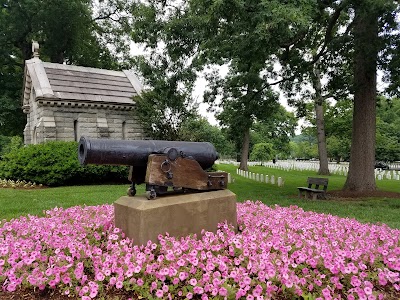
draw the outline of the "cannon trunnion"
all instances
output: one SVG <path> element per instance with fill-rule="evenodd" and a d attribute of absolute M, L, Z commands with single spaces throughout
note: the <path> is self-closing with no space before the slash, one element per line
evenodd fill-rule
<path fill-rule="evenodd" d="M 176 192 L 188 192 L 205 191 L 225 189 L 227 186 L 227 173 L 223 172 L 206 172 L 205 170 L 211 167 L 219 155 L 211 143 L 203 142 L 166 141 L 144 140 L 135 140 L 131 141 L 123 140 L 95 139 L 89 139 L 85 137 L 81 137 L 78 148 L 78 158 L 81 164 L 118 165 L 125 165 L 130 166 L 129 179 L 132 183 L 128 191 L 128 196 L 134 196 L 136 192 L 135 184 L 146 183 L 146 195 L 148 199 L 154 199 L 159 195 Z"/>

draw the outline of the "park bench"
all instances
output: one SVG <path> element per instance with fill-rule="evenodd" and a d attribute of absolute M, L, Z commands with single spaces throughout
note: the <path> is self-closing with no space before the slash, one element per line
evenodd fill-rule
<path fill-rule="evenodd" d="M 298 187 L 299 193 L 299 198 L 302 198 L 303 194 L 304 191 L 305 193 L 304 198 L 311 197 L 312 195 L 313 200 L 316 200 L 318 195 L 319 197 L 320 198 L 325 199 L 326 197 L 326 192 L 328 184 L 328 179 L 326 178 L 316 178 L 308 177 L 307 181 L 308 187 Z M 322 189 L 319 189 L 321 185 Z M 315 185 L 314 189 L 313 185 Z"/>

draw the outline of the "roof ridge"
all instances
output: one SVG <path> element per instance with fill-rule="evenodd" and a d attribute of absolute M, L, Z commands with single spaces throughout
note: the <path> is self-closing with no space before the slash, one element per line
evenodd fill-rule
<path fill-rule="evenodd" d="M 54 69 L 66 70 L 83 72 L 90 73 L 100 74 L 121 77 L 126 77 L 126 76 L 123 71 L 119 71 L 103 69 L 90 67 L 77 66 L 73 65 L 61 64 L 56 63 L 44 62 L 42 61 L 43 65 L 45 68 Z"/>

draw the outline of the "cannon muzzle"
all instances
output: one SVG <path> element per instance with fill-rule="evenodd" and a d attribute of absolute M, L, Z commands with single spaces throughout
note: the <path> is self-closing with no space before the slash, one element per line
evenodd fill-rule
<path fill-rule="evenodd" d="M 152 140 L 123 140 L 101 139 L 90 139 L 86 137 L 81 137 L 78 149 L 78 156 L 79 162 L 83 165 L 89 164 L 108 165 L 121 165 L 143 167 L 147 165 L 149 154 L 165 154 L 171 149 L 176 149 L 179 156 L 192 158 L 198 162 L 203 169 L 207 169 L 211 167 L 218 158 L 218 154 L 212 144 L 207 142 L 164 141 Z"/>

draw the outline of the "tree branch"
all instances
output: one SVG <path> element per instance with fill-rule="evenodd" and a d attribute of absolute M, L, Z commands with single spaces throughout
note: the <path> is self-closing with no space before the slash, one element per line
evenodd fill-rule
<path fill-rule="evenodd" d="M 341 13 L 347 4 L 347 1 L 343 1 L 336 9 L 328 23 L 327 30 L 326 28 L 325 36 L 321 51 L 315 56 L 311 63 L 312 64 L 316 63 L 322 55 L 324 55 L 326 48 L 328 44 L 332 39 L 332 32 L 335 25 L 340 16 Z"/>
<path fill-rule="evenodd" d="M 103 20 L 111 18 L 112 15 L 116 14 L 116 13 L 118 10 L 118 8 L 115 8 L 114 11 L 108 13 L 104 15 L 100 15 L 97 17 L 96 17 L 93 19 L 91 20 L 94 22 L 99 20 Z"/>

